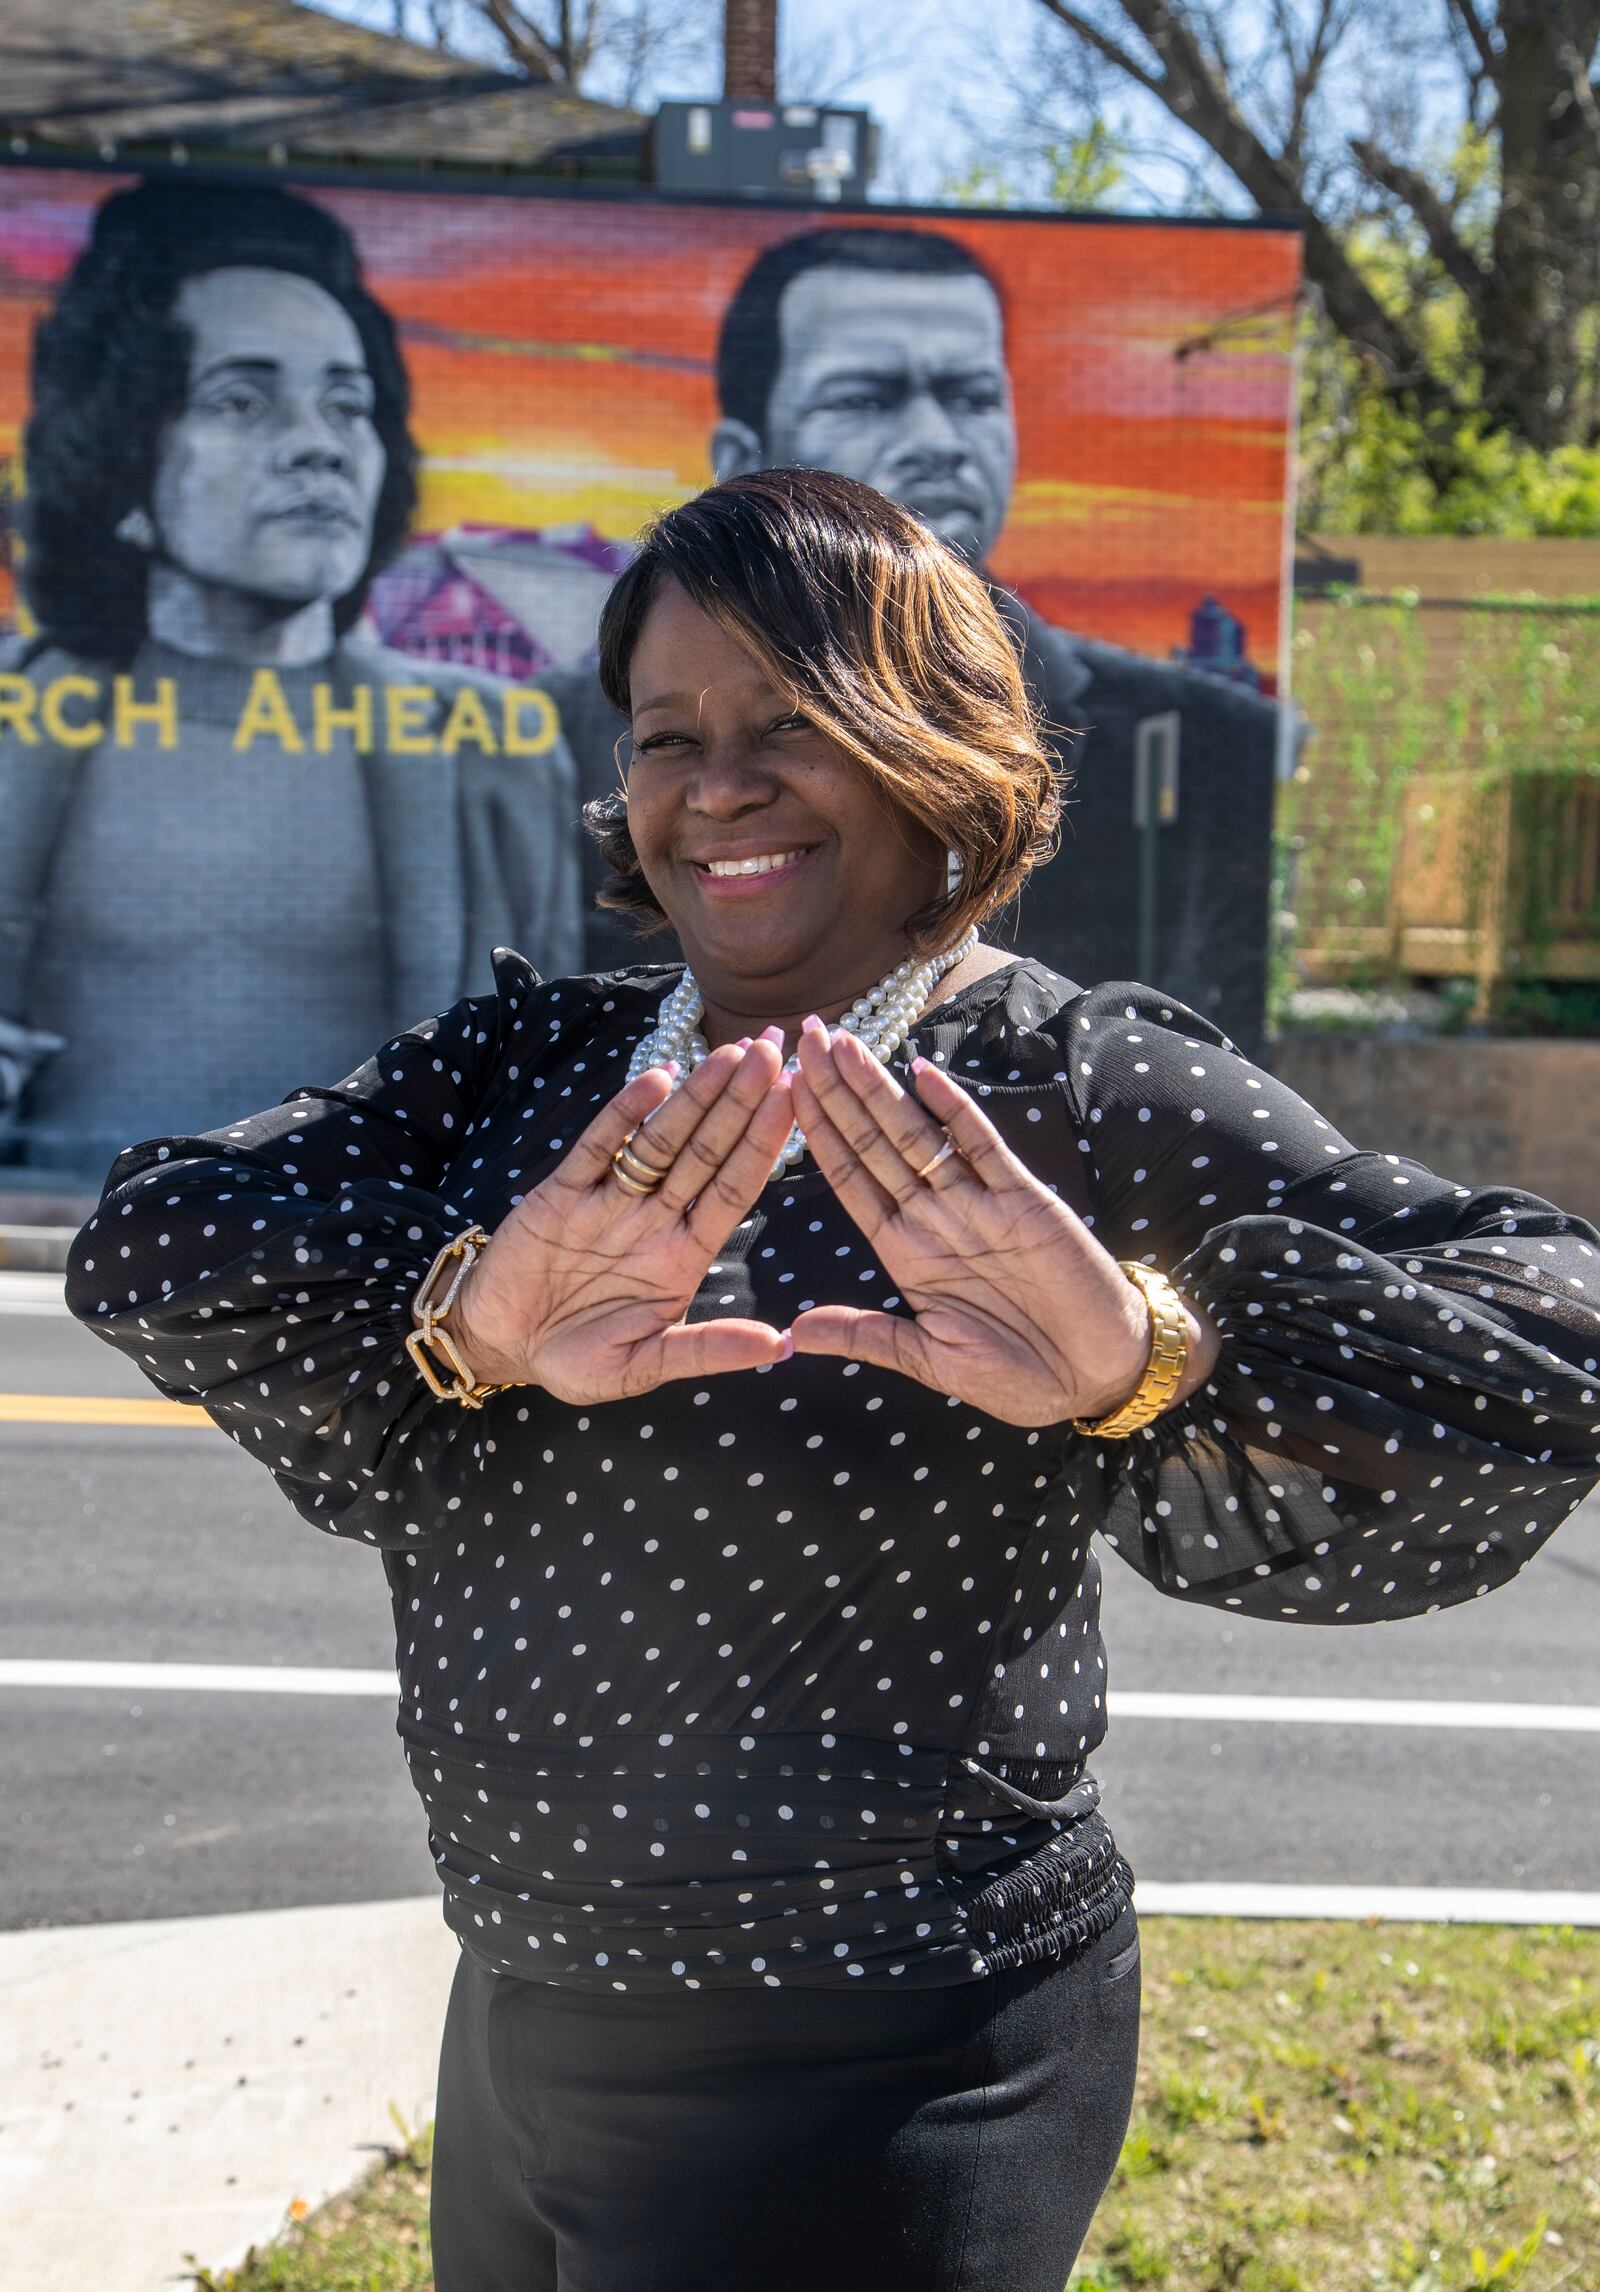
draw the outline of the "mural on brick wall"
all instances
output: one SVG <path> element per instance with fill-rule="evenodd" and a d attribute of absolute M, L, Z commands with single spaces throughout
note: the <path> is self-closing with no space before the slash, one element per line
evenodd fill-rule
<path fill-rule="evenodd" d="M 1066 841 L 1022 902 L 1016 943 L 1079 978 L 1130 975 L 1145 954 L 1162 983 L 1248 1035 L 1258 1016 L 1264 955 L 1296 238 L 1281 230 L 874 210 L 823 222 L 789 208 L 254 182 L 31 167 L 0 173 L 0 1164 L 92 1177 L 132 1138 L 211 1125 L 347 1071 L 386 1034 L 486 981 L 489 948 L 507 941 L 556 972 L 657 955 L 592 906 L 601 866 L 578 825 L 583 800 L 615 785 L 617 732 L 592 668 L 598 610 L 644 519 L 717 476 L 779 462 L 833 466 L 894 494 L 989 575 L 1073 781 Z M 1139 941 L 1135 757 L 1177 760 L 1158 842 L 1154 940 Z"/>

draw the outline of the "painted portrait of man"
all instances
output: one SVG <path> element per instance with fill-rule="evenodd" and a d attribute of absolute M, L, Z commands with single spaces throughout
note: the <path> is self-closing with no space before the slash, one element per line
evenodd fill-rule
<path fill-rule="evenodd" d="M 709 447 L 716 477 L 776 465 L 826 466 L 874 486 L 913 510 L 976 566 L 987 570 L 1012 503 L 1019 447 L 1002 294 L 982 262 L 955 237 L 932 229 L 854 224 L 811 229 L 768 245 L 750 265 L 723 315 L 714 366 L 719 410 Z M 990 576 L 1071 784 L 1064 848 L 1025 893 L 1018 941 L 1080 980 L 1134 975 L 1138 968 L 1139 835 L 1134 816 L 1134 755 L 1142 724 L 1177 716 L 1182 777 L 1177 820 L 1161 830 L 1161 893 L 1157 947 L 1159 981 L 1209 1014 L 1243 1025 L 1260 1001 L 1277 709 L 1266 699 L 1225 679 L 1057 628 Z M 580 678 L 555 679 L 561 707 L 595 793 L 615 779 L 610 752 L 618 727 Z"/>
<path fill-rule="evenodd" d="M 36 336 L 25 457 L 23 593 L 35 632 L 8 647 L 0 709 L 0 1082 L 9 1086 L 11 1153 L 36 1166 L 94 1175 L 132 1137 L 203 1125 L 351 1068 L 377 1041 L 477 984 L 496 940 L 514 941 L 544 968 L 574 968 L 580 953 L 575 770 L 559 735 L 496 737 L 507 720 L 498 679 L 388 653 L 359 630 L 368 584 L 405 542 L 418 496 L 408 377 L 390 316 L 366 288 L 352 235 L 323 205 L 279 188 L 148 182 L 110 196 Z"/>

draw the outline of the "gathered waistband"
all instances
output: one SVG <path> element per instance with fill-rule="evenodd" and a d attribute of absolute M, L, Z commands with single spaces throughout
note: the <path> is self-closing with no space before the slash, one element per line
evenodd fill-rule
<path fill-rule="evenodd" d="M 599 1989 L 888 1980 L 906 1986 L 963 1981 L 1034 1954 L 1056 1911 L 1075 1934 L 1121 1868 L 1087 1776 L 1037 1797 L 955 1753 L 838 1734 L 636 1735 L 518 1739 L 466 1732 L 402 1712 L 400 1728 L 414 1780 L 428 1808 L 450 1922 L 475 1954 L 498 1971 Z M 1110 1924 L 1126 1894 L 1101 1905 Z"/>

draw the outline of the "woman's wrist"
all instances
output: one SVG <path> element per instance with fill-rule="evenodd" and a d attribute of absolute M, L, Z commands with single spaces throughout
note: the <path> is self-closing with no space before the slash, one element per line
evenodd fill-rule
<path fill-rule="evenodd" d="M 1184 1369 L 1170 1405 L 1177 1406 L 1208 1381 L 1215 1367 L 1221 1348 L 1220 1331 L 1207 1313 L 1183 1300 L 1184 1310 L 1189 1327 L 1189 1340 Z"/>
<path fill-rule="evenodd" d="M 1220 1333 L 1204 1310 L 1190 1305 L 1165 1278 L 1136 1263 L 1120 1263 L 1118 1269 L 1126 1285 L 1125 1306 L 1132 1350 L 1127 1361 L 1107 1373 L 1104 1386 L 1078 1408 L 1074 1420 L 1080 1430 L 1124 1437 L 1179 1405 L 1211 1376 L 1220 1348 Z M 1120 1347 L 1105 1346 L 1101 1356 L 1114 1351 L 1120 1356 Z"/>
<path fill-rule="evenodd" d="M 1080 1398 L 1074 1410 L 1075 1417 L 1085 1422 L 1111 1416 L 1127 1404 L 1143 1383 L 1150 1358 L 1153 1331 L 1150 1309 L 1140 1290 L 1117 1269 L 1116 1274 L 1123 1326 L 1117 1338 L 1096 1347 L 1100 1374 L 1095 1387 Z"/>
<path fill-rule="evenodd" d="M 499 1386 L 527 1382 L 525 1365 L 494 1345 L 474 1322 L 474 1307 L 483 1305 L 484 1252 L 466 1275 L 452 1311 L 451 1324 L 455 1347 L 476 1382 Z"/>
<path fill-rule="evenodd" d="M 413 1296 L 411 1310 L 413 1326 L 404 1343 L 407 1355 L 434 1396 L 476 1409 L 492 1394 L 521 1379 L 516 1363 L 496 1363 L 495 1348 L 486 1345 L 470 1328 L 466 1298 L 482 1259 L 490 1247 L 490 1238 L 479 1225 L 460 1232 L 439 1251 Z"/>

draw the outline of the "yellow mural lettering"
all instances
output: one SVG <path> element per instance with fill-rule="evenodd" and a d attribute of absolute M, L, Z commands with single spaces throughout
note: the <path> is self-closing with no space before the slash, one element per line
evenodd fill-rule
<path fill-rule="evenodd" d="M 427 720 L 437 698 L 434 688 L 426 685 L 391 685 L 385 692 L 386 744 L 392 753 L 417 754 L 433 753 L 437 745 L 436 737 Z"/>
<path fill-rule="evenodd" d="M 353 687 L 348 707 L 338 706 L 336 688 L 319 682 L 312 690 L 313 742 L 318 753 L 327 753 L 332 749 L 339 734 L 349 732 L 357 752 L 370 753 L 374 744 L 372 694 L 370 686 L 363 684 Z"/>
<path fill-rule="evenodd" d="M 470 742 L 490 754 L 498 753 L 499 743 L 482 696 L 471 686 L 463 686 L 455 695 L 440 737 L 440 746 L 445 754 L 454 755 L 463 742 Z"/>
<path fill-rule="evenodd" d="M 118 748 L 136 745 L 141 725 L 155 727 L 159 746 L 166 751 L 177 747 L 179 734 L 177 683 L 172 677 L 161 677 L 156 680 L 156 698 L 152 701 L 139 701 L 133 676 L 120 674 L 113 679 L 113 739 Z"/>
<path fill-rule="evenodd" d="M 276 672 L 264 667 L 256 670 L 233 736 L 232 746 L 237 751 L 248 749 L 259 737 L 268 736 L 289 752 L 303 753 L 305 743 Z"/>
<path fill-rule="evenodd" d="M 40 713 L 45 732 L 52 742 L 67 749 L 89 748 L 105 738 L 104 722 L 94 714 L 73 721 L 65 714 L 65 702 L 81 698 L 92 710 L 100 699 L 101 688 L 98 680 L 86 675 L 70 674 L 56 678 L 45 686 L 40 696 Z"/>
<path fill-rule="evenodd" d="M 14 672 L 0 673 L 0 733 L 10 733 L 27 745 L 37 745 L 39 735 L 35 724 L 36 696 L 32 681 L 25 675 Z"/>
<path fill-rule="evenodd" d="M 505 753 L 516 755 L 535 755 L 547 752 L 554 744 L 559 732 L 559 715 L 549 695 L 535 687 L 510 687 L 505 693 L 503 707 Z M 524 727 L 524 711 L 537 712 L 537 723 L 531 728 Z"/>

